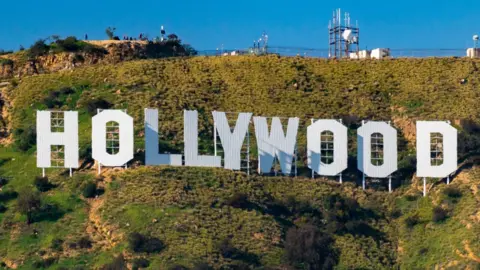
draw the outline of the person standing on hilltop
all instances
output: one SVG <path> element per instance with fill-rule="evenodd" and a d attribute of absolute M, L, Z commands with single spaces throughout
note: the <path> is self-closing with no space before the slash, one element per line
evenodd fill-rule
<path fill-rule="evenodd" d="M 85 40 L 88 40 L 88 36 L 89 35 L 85 34 Z"/>
<path fill-rule="evenodd" d="M 142 40 L 143 35 L 144 34 L 140 33 L 139 38 L 139 40 Z"/>

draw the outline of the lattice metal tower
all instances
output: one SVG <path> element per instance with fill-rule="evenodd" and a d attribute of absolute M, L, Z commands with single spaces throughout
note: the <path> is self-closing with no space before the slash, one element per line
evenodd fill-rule
<path fill-rule="evenodd" d="M 346 12 L 342 21 L 342 16 L 341 11 L 342 10 L 338 9 L 333 12 L 333 16 L 331 21 L 329 21 L 329 58 L 349 58 L 351 53 L 356 53 L 358 57 L 359 47 L 359 33 L 358 20 L 354 27 L 350 21 L 350 14 Z"/>

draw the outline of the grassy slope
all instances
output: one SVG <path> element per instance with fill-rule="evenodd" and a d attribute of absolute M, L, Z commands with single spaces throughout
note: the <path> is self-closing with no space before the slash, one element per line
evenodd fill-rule
<path fill-rule="evenodd" d="M 402 59 L 379 61 L 329 61 L 317 59 L 261 57 L 200 58 L 139 61 L 88 67 L 66 72 L 26 77 L 7 93 L 14 106 L 10 110 L 12 129 L 27 128 L 35 124 L 35 109 L 45 109 L 44 100 L 52 91 L 67 87 L 74 89 L 75 93 L 57 98 L 64 104 L 61 109 L 80 110 L 80 142 L 83 149 L 90 142 L 90 118 L 85 109 L 89 99 L 102 98 L 129 112 L 135 119 L 136 148 L 143 148 L 143 107 L 160 108 L 160 132 L 166 148 L 181 152 L 183 136 L 182 109 L 196 109 L 200 112 L 199 122 L 202 141 L 202 152 L 209 152 L 213 146 L 204 138 L 211 138 L 212 120 L 210 111 L 245 111 L 264 116 L 298 116 L 304 124 L 311 118 L 342 118 L 350 128 L 358 127 L 359 119 L 390 120 L 405 117 L 412 119 L 471 119 L 478 123 L 478 88 L 480 79 L 476 61 L 463 59 Z M 363 208 L 375 211 L 379 215 L 365 220 L 371 227 L 385 235 L 382 239 L 364 235 L 341 234 L 335 236 L 335 245 L 339 252 L 338 268 L 347 269 L 354 266 L 372 269 L 388 268 L 396 261 L 402 269 L 427 268 L 456 261 L 458 267 L 473 265 L 473 260 L 459 256 L 456 250 L 465 255 L 465 240 L 469 240 L 471 249 L 479 255 L 478 235 L 480 224 L 471 216 L 477 213 L 480 199 L 471 190 L 473 185 L 478 185 L 477 169 L 465 171 L 467 181 L 453 183 L 462 190 L 463 196 L 454 204 L 442 194 L 443 185 L 435 186 L 428 198 L 409 201 L 404 194 L 413 192 L 406 183 L 391 195 L 381 192 L 363 192 L 348 184 L 341 186 L 321 180 L 298 179 L 253 176 L 249 179 L 244 175 L 221 170 L 174 168 L 140 168 L 109 176 L 101 212 L 102 221 L 118 231 L 120 242 L 115 248 L 103 249 L 101 242 L 94 244 L 94 252 L 88 253 L 81 250 L 69 250 L 62 253 L 57 265 L 71 266 L 76 265 L 100 266 L 108 262 L 126 246 L 125 234 L 132 231 L 149 232 L 165 241 L 167 248 L 159 255 L 151 257 L 152 269 L 177 263 L 191 265 L 199 259 L 217 265 L 225 265 L 231 262 L 219 255 L 216 244 L 231 233 L 234 246 L 256 256 L 261 264 L 273 266 L 283 264 L 283 238 L 287 227 L 274 215 L 257 210 L 238 209 L 226 206 L 211 207 L 213 200 L 224 201 L 238 191 L 248 194 L 250 200 L 261 206 L 272 200 L 281 200 L 291 196 L 320 209 L 326 194 L 336 192 L 357 200 Z M 58 206 L 62 214 L 58 219 L 38 222 L 29 227 L 23 225 L 25 217 L 15 212 L 15 200 L 6 201 L 8 211 L 0 216 L 2 227 L 0 234 L 0 257 L 19 262 L 24 261 L 25 270 L 45 251 L 50 254 L 50 242 L 55 236 L 69 242 L 87 234 L 89 206 L 91 202 L 82 200 L 80 186 L 88 180 L 94 179 L 94 171 L 85 170 L 75 173 L 73 179 L 60 175 L 60 171 L 49 172 L 49 177 L 60 186 L 42 195 L 44 199 Z M 18 190 L 31 184 L 40 171 L 35 168 L 34 149 L 24 155 L 7 147 L 0 150 L 2 175 L 12 178 L 6 188 Z M 441 204 L 450 209 L 452 217 L 439 224 L 431 222 L 433 206 Z M 400 158 L 407 170 L 412 152 L 399 131 Z M 421 221 L 410 230 L 404 224 L 404 220 L 417 213 Z M 355 157 L 354 128 L 350 129 L 350 156 Z M 475 152 L 476 148 L 469 144 L 461 151 L 463 156 Z M 389 216 L 396 209 L 403 213 L 397 220 Z M 299 132 L 299 145 L 305 145 L 305 132 Z M 304 221 L 286 217 L 287 221 L 300 224 Z M 40 231 L 39 237 L 32 237 L 33 227 Z M 354 183 L 356 179 L 353 172 L 346 180 Z M 467 83 L 460 85 L 460 79 L 467 79 Z M 184 191 L 185 186 L 192 188 L 191 192 Z M 410 179 L 397 179 L 400 184 Z"/>

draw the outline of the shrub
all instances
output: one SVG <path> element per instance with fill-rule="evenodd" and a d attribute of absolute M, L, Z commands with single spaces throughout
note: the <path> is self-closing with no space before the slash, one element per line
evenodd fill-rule
<path fill-rule="evenodd" d="M 406 200 L 412 202 L 410 201 L 414 201 L 417 200 L 418 196 L 414 194 L 409 194 L 405 195 L 405 198 Z"/>
<path fill-rule="evenodd" d="M 246 194 L 242 193 L 235 193 L 233 196 L 226 201 L 226 204 L 232 207 L 237 208 L 245 209 L 249 207 L 249 204 L 248 197 Z"/>
<path fill-rule="evenodd" d="M 13 53 L 13 51 L 9 50 L 10 51 L 6 51 L 2 49 L 0 49 L 0 55 L 4 55 Z"/>
<path fill-rule="evenodd" d="M 34 184 L 38 191 L 43 192 L 47 191 L 53 188 L 55 186 L 49 182 L 48 177 L 41 177 L 37 176 L 34 181 Z"/>
<path fill-rule="evenodd" d="M 28 189 L 23 189 L 20 193 L 18 197 L 17 204 L 18 209 L 20 213 L 25 214 L 27 217 L 27 223 L 30 224 L 33 220 L 33 216 L 36 212 L 40 210 L 41 206 L 41 202 L 40 197 L 38 193 Z"/>
<path fill-rule="evenodd" d="M 71 52 L 76 52 L 80 50 L 81 48 L 81 46 L 76 38 L 72 36 L 68 37 L 63 40 L 59 39 L 56 41 L 56 43 L 60 51 Z"/>
<path fill-rule="evenodd" d="M 447 212 L 446 210 L 439 206 L 437 206 L 432 209 L 433 213 L 432 220 L 437 223 L 443 221 L 448 217 Z"/>
<path fill-rule="evenodd" d="M 0 213 L 2 213 L 6 212 L 7 209 L 6 206 L 5 206 L 2 204 L 0 204 Z"/>
<path fill-rule="evenodd" d="M 62 244 L 63 246 L 64 241 L 62 239 L 58 238 L 53 238 L 55 239 L 52 239 L 50 246 L 51 249 L 57 251 L 62 251 L 63 249 Z"/>
<path fill-rule="evenodd" d="M 129 245 L 130 249 L 134 251 L 135 252 L 141 252 L 150 253 L 159 252 L 164 249 L 165 245 L 164 244 L 160 239 L 153 237 L 147 237 L 139 233 L 134 232 L 129 235 L 128 240 Z"/>
<path fill-rule="evenodd" d="M 333 239 L 330 235 L 321 233 L 317 227 L 308 224 L 298 228 L 290 228 L 287 232 L 285 243 L 286 258 L 289 263 L 293 265 L 301 264 L 309 266 L 306 269 L 331 269 L 336 263 L 336 253 L 333 249 Z"/>
<path fill-rule="evenodd" d="M 237 249 L 233 247 L 229 239 L 225 239 L 220 243 L 219 248 L 220 254 L 225 258 L 230 258 L 234 257 L 235 253 L 236 253 Z"/>
<path fill-rule="evenodd" d="M 87 249 L 92 247 L 92 243 L 89 237 L 85 236 L 83 237 L 81 237 L 77 242 L 77 246 L 82 249 Z"/>
<path fill-rule="evenodd" d="M 97 188 L 96 184 L 90 181 L 84 186 L 83 191 L 82 193 L 85 198 L 92 198 L 96 196 L 97 194 Z"/>
<path fill-rule="evenodd" d="M 56 261 L 56 259 L 52 257 L 48 258 L 47 258 L 36 261 L 33 263 L 33 267 L 38 269 L 39 268 L 47 268 L 54 264 Z"/>
<path fill-rule="evenodd" d="M 14 130 L 15 146 L 19 151 L 25 152 L 29 150 L 30 148 L 36 144 L 36 132 L 34 127 L 30 127 L 25 130 L 23 129 L 18 129 Z"/>
<path fill-rule="evenodd" d="M 193 268 L 193 270 L 209 270 L 214 269 L 206 263 L 201 262 L 196 264 L 195 264 Z"/>
<path fill-rule="evenodd" d="M 461 190 L 456 187 L 452 186 L 447 186 L 443 191 L 443 193 L 447 196 L 451 198 L 459 198 L 463 195 L 462 194 Z"/>
<path fill-rule="evenodd" d="M 417 214 L 414 214 L 416 215 L 409 216 L 404 220 L 405 224 L 408 228 L 412 228 L 419 223 L 419 218 Z"/>
<path fill-rule="evenodd" d="M 0 66 L 12 66 L 14 65 L 14 61 L 10 59 L 0 58 Z"/>
<path fill-rule="evenodd" d="M 29 55 L 31 58 L 35 58 L 41 56 L 42 56 L 48 53 L 49 49 L 50 49 L 48 45 L 46 45 L 44 40 L 41 39 L 37 41 L 30 47 L 29 54 Z"/>
<path fill-rule="evenodd" d="M 182 265 L 175 265 L 171 267 L 168 269 L 173 270 L 187 270 L 189 269 Z"/>
<path fill-rule="evenodd" d="M 97 114 L 97 109 L 108 109 L 112 107 L 112 104 L 107 101 L 103 99 L 94 99 L 96 100 L 92 100 L 87 103 L 87 110 L 89 114 L 93 116 Z"/>
<path fill-rule="evenodd" d="M 120 254 L 109 264 L 106 265 L 101 268 L 103 270 L 126 270 L 128 269 L 123 256 L 124 255 Z"/>
<path fill-rule="evenodd" d="M 134 258 L 132 262 L 132 270 L 136 270 L 140 268 L 147 268 L 150 264 L 150 263 L 147 259 L 143 258 Z"/>
<path fill-rule="evenodd" d="M 1 177 L 0 178 L 0 187 L 1 187 L 5 186 L 8 182 L 8 179 Z"/>

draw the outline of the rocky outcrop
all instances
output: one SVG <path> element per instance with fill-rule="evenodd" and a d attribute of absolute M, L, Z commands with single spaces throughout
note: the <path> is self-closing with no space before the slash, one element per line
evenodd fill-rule
<path fill-rule="evenodd" d="M 26 59 L 25 55 L 21 56 L 11 55 L 4 57 L 13 61 L 12 63 L 4 64 L 0 65 L 0 79 L 9 79 L 13 77 L 19 77 L 71 69 L 82 66 L 100 63 L 118 63 L 118 62 L 138 59 L 157 58 L 173 55 L 181 55 L 185 52 L 181 46 L 177 49 L 175 45 L 167 44 L 154 44 L 143 41 L 126 41 L 105 40 L 101 41 L 86 41 L 99 49 L 92 52 L 74 52 L 50 54 L 33 59 Z"/>

